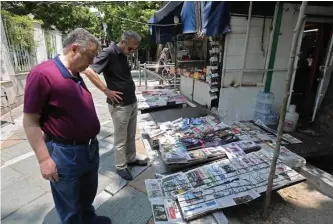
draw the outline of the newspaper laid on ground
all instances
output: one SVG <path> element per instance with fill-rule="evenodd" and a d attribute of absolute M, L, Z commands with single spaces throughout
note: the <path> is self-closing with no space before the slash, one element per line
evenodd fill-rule
<path fill-rule="evenodd" d="M 147 191 L 148 199 L 150 200 L 158 198 L 163 198 L 165 197 L 162 190 L 161 185 L 161 180 L 159 179 L 147 179 L 145 180 L 145 184 Z"/>
<path fill-rule="evenodd" d="M 285 147 L 284 146 L 280 146 L 280 151 L 279 158 L 283 163 L 292 168 L 297 168 L 302 167 L 306 165 L 306 160 L 302 157 L 292 152 Z M 271 159 L 272 158 L 273 158 L 275 147 L 276 146 L 271 144 L 269 145 L 262 144 L 260 152 Z"/>
<path fill-rule="evenodd" d="M 146 184 L 146 186 L 152 186 L 147 191 L 150 198 L 153 197 L 161 197 L 161 189 L 165 198 L 169 198 L 176 199 L 179 204 L 179 208 L 185 221 L 189 221 L 220 209 L 241 204 L 246 203 L 259 197 L 261 193 L 265 192 L 270 169 L 271 157 L 265 153 L 259 151 L 250 153 L 244 155 L 238 151 L 231 156 L 232 159 L 226 159 L 192 169 L 184 173 L 180 172 L 172 175 L 162 176 L 161 179 L 155 181 L 153 185 Z M 278 160 L 275 177 L 273 183 L 273 189 L 277 189 L 292 183 L 304 180 L 304 177 Z M 233 156 L 237 154 L 240 156 Z"/>
<path fill-rule="evenodd" d="M 181 215 L 179 208 L 176 201 L 168 198 L 166 199 L 153 199 L 152 198 L 151 203 L 155 224 L 160 224 L 179 223 L 185 223 L 182 218 Z"/>

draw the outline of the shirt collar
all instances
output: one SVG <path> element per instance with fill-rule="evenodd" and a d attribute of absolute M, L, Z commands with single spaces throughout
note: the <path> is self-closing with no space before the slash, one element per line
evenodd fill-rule
<path fill-rule="evenodd" d="M 118 54 L 122 54 L 122 52 L 118 45 L 115 43 L 113 44 L 114 48 Z"/>
<path fill-rule="evenodd" d="M 59 55 L 58 55 L 52 60 L 54 61 L 56 65 L 63 77 L 69 79 L 67 78 L 71 79 L 80 80 L 82 79 L 78 73 L 78 76 L 77 77 L 73 76 L 69 71 L 67 67 L 63 64 L 59 57 Z"/>

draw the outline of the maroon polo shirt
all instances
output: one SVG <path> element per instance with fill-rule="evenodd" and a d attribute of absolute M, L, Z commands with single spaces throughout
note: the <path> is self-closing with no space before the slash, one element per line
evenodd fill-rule
<path fill-rule="evenodd" d="M 27 77 L 24 99 L 24 112 L 30 114 L 41 114 L 41 125 L 43 132 L 49 135 L 70 140 L 87 140 L 96 137 L 100 130 L 100 125 L 93 102 L 92 95 L 88 90 L 82 78 L 78 74 L 77 78 L 73 77 L 57 56 L 57 57 L 42 63 L 34 68 Z"/>

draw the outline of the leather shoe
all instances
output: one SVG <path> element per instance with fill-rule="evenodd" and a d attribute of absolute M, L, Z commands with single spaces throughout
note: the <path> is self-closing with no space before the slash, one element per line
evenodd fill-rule
<path fill-rule="evenodd" d="M 124 179 L 129 181 L 133 180 L 132 174 L 131 173 L 127 167 L 125 168 L 117 168 L 117 174 Z"/>
<path fill-rule="evenodd" d="M 142 160 L 137 159 L 131 162 L 127 163 L 127 165 L 132 166 L 147 166 L 148 162 L 148 159 Z"/>
<path fill-rule="evenodd" d="M 103 216 L 95 216 L 92 221 L 84 222 L 87 224 L 112 224 L 111 219 L 109 217 Z"/>

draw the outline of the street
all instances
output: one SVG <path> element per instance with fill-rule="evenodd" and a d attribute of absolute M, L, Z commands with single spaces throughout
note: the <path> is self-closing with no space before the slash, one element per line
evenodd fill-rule
<path fill-rule="evenodd" d="M 13 223 L 58 223 L 58 218 L 54 208 L 54 205 L 50 189 L 49 182 L 44 180 L 41 176 L 37 160 L 26 138 L 22 125 L 22 115 L 23 105 L 13 111 L 15 118 L 15 125 L 8 124 L 1 129 L 1 177 L 2 204 L 1 211 L 2 223 L 6 224 Z M 100 164 L 98 193 L 94 203 L 97 213 L 112 218 L 113 223 L 146 223 L 152 215 L 150 204 L 145 193 L 145 189 L 143 180 L 154 177 L 152 170 L 146 167 L 137 171 L 138 176 L 123 188 L 114 190 L 113 195 L 104 191 L 107 186 L 117 182 L 117 177 L 113 163 L 113 124 L 105 100 L 105 96 L 91 84 L 89 80 L 85 79 L 87 85 L 93 96 L 96 109 L 101 125 L 101 130 L 98 136 L 100 143 Z M 137 150 L 144 154 L 146 152 L 138 134 L 137 141 Z M 148 84 L 152 86 L 155 82 L 153 81 Z M 122 185 L 127 184 L 127 182 L 120 184 Z"/>

